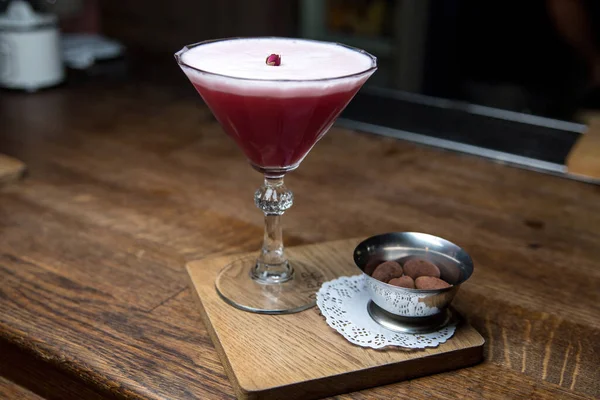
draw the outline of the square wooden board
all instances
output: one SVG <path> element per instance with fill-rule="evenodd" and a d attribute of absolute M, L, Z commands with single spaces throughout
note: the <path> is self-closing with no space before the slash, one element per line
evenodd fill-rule
<path fill-rule="evenodd" d="M 326 324 L 317 307 L 299 313 L 286 315 L 260 315 L 239 310 L 225 303 L 216 292 L 215 281 L 217 274 L 225 265 L 247 254 L 236 255 L 192 261 L 186 266 L 194 289 L 198 295 L 203 319 L 239 399 L 308 399 L 324 397 L 473 365 L 482 360 L 484 340 L 478 332 L 466 323 L 461 323 L 452 339 L 436 348 L 421 350 L 405 350 L 396 348 L 383 350 L 368 349 L 353 345 Z M 352 261 L 353 249 L 360 240 L 346 240 L 285 249 L 292 260 L 294 256 L 307 257 L 317 263 L 330 263 L 329 268 L 336 268 L 340 276 L 356 275 L 357 270 Z"/>

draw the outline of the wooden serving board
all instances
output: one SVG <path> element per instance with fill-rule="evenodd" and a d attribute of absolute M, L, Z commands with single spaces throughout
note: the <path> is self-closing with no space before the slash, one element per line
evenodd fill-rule
<path fill-rule="evenodd" d="M 7 156 L 3 154 L 0 154 L 0 186 L 9 182 L 17 180 L 24 174 L 26 168 L 24 163 L 14 158 Z"/>
<path fill-rule="evenodd" d="M 260 315 L 239 310 L 225 303 L 216 292 L 214 282 L 219 271 L 232 261 L 248 254 L 244 254 L 192 261 L 187 266 L 193 288 L 198 295 L 203 319 L 239 399 L 313 399 L 343 393 L 472 365 L 482 360 L 484 340 L 479 333 L 466 323 L 461 323 L 452 339 L 436 348 L 421 350 L 406 350 L 395 348 L 380 350 L 368 349 L 353 345 L 326 324 L 317 307 L 296 314 L 282 315 Z M 289 257 L 319 263 L 337 271 L 339 276 L 354 275 L 358 272 L 352 261 L 353 249 L 360 240 L 346 240 L 286 249 Z"/>
<path fill-rule="evenodd" d="M 579 138 L 568 155 L 566 161 L 568 173 L 581 176 L 588 178 L 595 183 L 600 183 L 600 113 L 594 112 L 585 112 L 580 117 L 588 126 L 586 133 Z"/>

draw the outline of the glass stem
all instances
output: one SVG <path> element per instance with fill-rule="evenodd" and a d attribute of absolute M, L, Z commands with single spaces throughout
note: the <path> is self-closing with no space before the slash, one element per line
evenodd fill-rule
<path fill-rule="evenodd" d="M 265 176 L 264 185 L 257 190 L 254 197 L 256 206 L 263 211 L 265 216 L 265 230 L 262 248 L 256 263 L 251 272 L 252 278 L 263 283 L 282 283 L 292 278 L 293 274 L 293 270 L 288 261 L 285 255 L 282 234 L 281 217 L 286 210 L 293 204 L 293 194 L 285 187 L 282 176 L 273 177 Z"/>

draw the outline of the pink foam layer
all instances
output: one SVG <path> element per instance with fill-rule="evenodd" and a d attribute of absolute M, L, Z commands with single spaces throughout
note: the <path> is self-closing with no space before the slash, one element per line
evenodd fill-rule
<path fill-rule="evenodd" d="M 375 62 L 369 55 L 335 44 L 320 42 L 291 39 L 269 38 L 255 38 L 212 42 L 179 52 L 183 64 L 182 69 L 193 83 L 210 89 L 250 96 L 289 97 L 320 95 L 336 92 L 352 90 L 364 83 L 372 73 Z M 266 56 L 273 53 L 281 55 L 283 63 L 279 66 L 270 66 L 265 63 Z"/>

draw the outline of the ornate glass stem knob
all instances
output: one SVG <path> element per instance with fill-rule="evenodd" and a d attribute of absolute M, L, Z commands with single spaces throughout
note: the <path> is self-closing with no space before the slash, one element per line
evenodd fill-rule
<path fill-rule="evenodd" d="M 293 269 L 290 265 L 284 251 L 282 236 L 281 217 L 286 210 L 292 206 L 293 202 L 293 194 L 284 184 L 283 177 L 265 177 L 264 185 L 255 192 L 254 198 L 256 206 L 264 212 L 265 218 L 265 230 L 263 243 L 261 251 L 255 266 L 252 270 L 252 278 L 265 283 L 282 283 L 292 278 L 293 274 Z"/>

